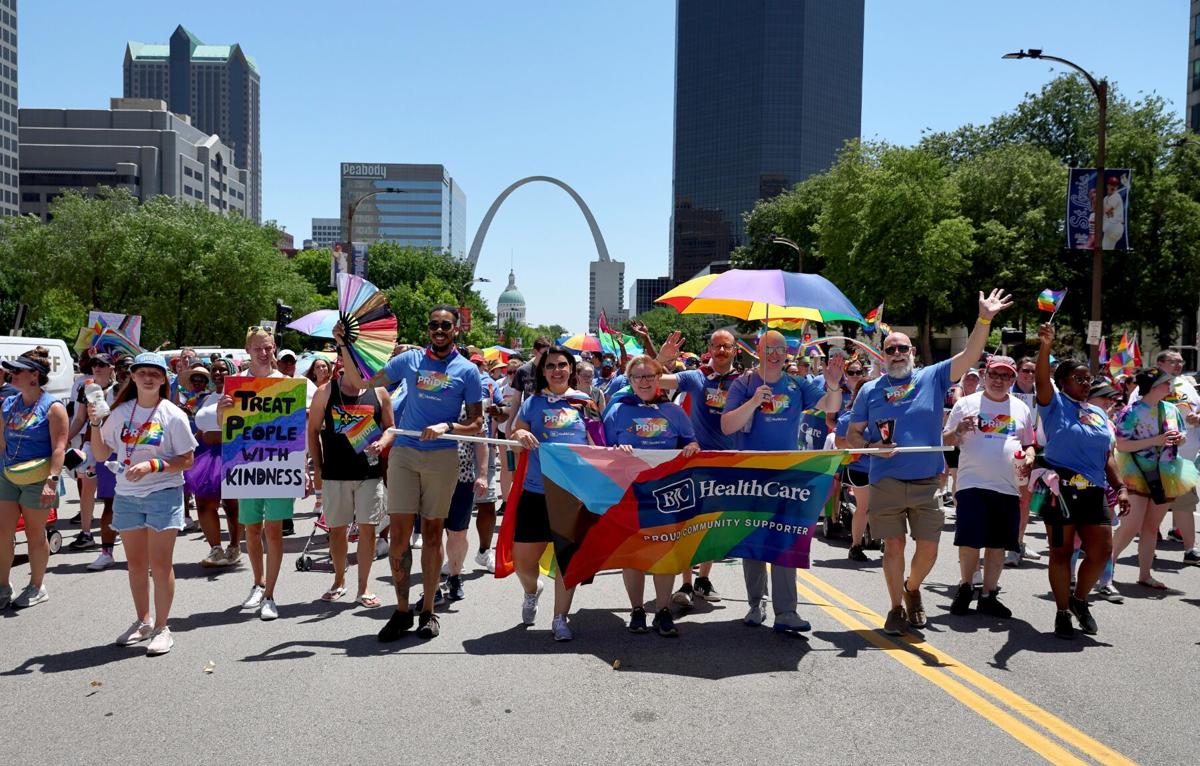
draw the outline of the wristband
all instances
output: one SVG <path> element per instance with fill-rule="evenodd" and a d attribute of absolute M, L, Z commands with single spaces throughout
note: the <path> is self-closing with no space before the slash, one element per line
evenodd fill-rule
<path fill-rule="evenodd" d="M 147 461 L 150 465 L 150 472 L 155 473 L 166 472 L 167 468 L 166 462 L 160 459 L 151 459 Z"/>
<path fill-rule="evenodd" d="M 991 323 L 991 319 L 988 319 L 978 315 L 977 319 L 977 323 L 988 327 Z"/>

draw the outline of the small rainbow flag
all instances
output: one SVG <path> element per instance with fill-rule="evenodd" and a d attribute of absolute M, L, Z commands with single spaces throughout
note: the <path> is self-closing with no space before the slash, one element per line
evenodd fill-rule
<path fill-rule="evenodd" d="M 864 317 L 866 324 L 865 332 L 871 336 L 876 330 L 880 329 L 884 305 L 883 302 L 869 312 Z"/>
<path fill-rule="evenodd" d="M 1057 312 L 1066 294 L 1066 290 L 1059 290 L 1045 289 L 1039 294 L 1037 299 L 1038 309 L 1053 314 Z"/>
<path fill-rule="evenodd" d="M 374 418 L 374 409 L 373 405 L 355 404 L 334 405 L 333 412 L 335 431 L 346 436 L 355 452 L 361 454 L 369 444 L 381 437 L 382 433 Z"/>

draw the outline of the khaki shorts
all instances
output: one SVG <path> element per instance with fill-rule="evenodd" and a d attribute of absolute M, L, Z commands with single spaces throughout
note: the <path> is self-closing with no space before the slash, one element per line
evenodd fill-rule
<path fill-rule="evenodd" d="M 1182 495 L 1174 499 L 1171 504 L 1172 511 L 1193 513 L 1197 510 L 1198 502 L 1197 489 L 1193 489 Z"/>
<path fill-rule="evenodd" d="M 327 525 L 331 528 L 347 526 L 353 521 L 359 524 L 379 525 L 385 514 L 386 494 L 381 479 L 368 479 L 359 481 L 347 480 L 324 480 L 323 485 L 323 506 Z"/>
<path fill-rule="evenodd" d="M 457 484 L 458 464 L 458 449 L 419 450 L 411 447 L 394 445 L 391 450 L 388 464 L 387 493 L 388 514 L 418 515 L 427 519 L 446 519 L 449 514 L 451 501 Z"/>
<path fill-rule="evenodd" d="M 935 542 L 939 540 L 944 522 L 944 515 L 936 496 L 939 483 L 937 477 L 927 479 L 913 480 L 901 480 L 893 478 L 884 478 L 870 485 L 871 492 L 868 516 L 872 536 L 882 539 L 901 537 L 908 531 L 914 540 Z"/>

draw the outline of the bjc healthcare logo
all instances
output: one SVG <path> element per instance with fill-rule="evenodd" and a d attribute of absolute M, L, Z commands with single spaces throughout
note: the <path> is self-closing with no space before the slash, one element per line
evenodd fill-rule
<path fill-rule="evenodd" d="M 658 510 L 662 513 L 677 513 L 694 508 L 696 504 L 696 495 L 694 481 L 688 478 L 657 489 L 653 491 Z"/>

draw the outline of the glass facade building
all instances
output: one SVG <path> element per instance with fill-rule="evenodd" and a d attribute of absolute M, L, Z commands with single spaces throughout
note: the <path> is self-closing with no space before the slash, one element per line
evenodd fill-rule
<path fill-rule="evenodd" d="M 1192 0 L 1190 4 L 1189 24 L 1188 61 L 1187 96 L 1186 100 L 1187 108 L 1186 119 L 1189 130 L 1195 133 L 1200 133 L 1200 0 Z"/>
<path fill-rule="evenodd" d="M 408 246 L 446 251 L 459 258 L 466 256 L 466 200 L 464 192 L 442 165 L 375 163 L 355 163 L 341 164 L 341 227 L 347 238 L 347 213 L 350 204 L 373 191 L 392 188 L 397 191 L 381 193 L 362 201 L 355 210 L 353 240 L 360 242 L 389 241 Z"/>
<path fill-rule="evenodd" d="M 845 141 L 860 135 L 864 9 L 864 0 L 742 0 L 677 0 L 673 189 L 670 276 L 678 282 L 689 278 L 713 262 L 728 260 L 730 251 L 743 242 L 743 216 L 758 200 L 773 197 L 811 175 L 829 168 Z"/>
<path fill-rule="evenodd" d="M 17 16 L 17 0 L 0 0 L 0 215 L 17 215 L 19 211 L 18 97 Z"/>

